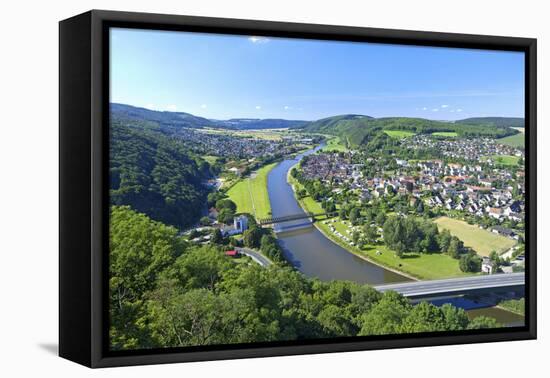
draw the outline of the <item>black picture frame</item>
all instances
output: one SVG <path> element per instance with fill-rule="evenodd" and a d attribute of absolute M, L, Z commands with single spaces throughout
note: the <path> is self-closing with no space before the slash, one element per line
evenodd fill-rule
<path fill-rule="evenodd" d="M 93 10 L 60 22 L 59 47 L 59 149 L 60 221 L 59 230 L 59 356 L 90 367 L 101 367 L 289 355 L 503 341 L 535 339 L 536 335 L 536 62 L 536 39 L 321 25 L 153 14 Z M 263 343 L 119 352 L 110 352 L 108 346 L 108 318 L 106 301 L 108 289 L 108 150 L 109 90 L 108 29 L 114 26 L 119 27 L 297 38 L 333 40 L 516 51 L 525 52 L 526 214 L 526 270 L 525 293 L 527 302 L 524 327 L 439 333 L 358 337 L 271 343 Z"/>

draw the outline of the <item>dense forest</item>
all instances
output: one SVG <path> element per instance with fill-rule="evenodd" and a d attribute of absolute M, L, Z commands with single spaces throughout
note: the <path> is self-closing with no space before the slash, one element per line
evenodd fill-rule
<path fill-rule="evenodd" d="M 346 281 L 323 282 L 305 277 L 291 268 L 282 264 L 275 264 L 265 268 L 254 263 L 244 264 L 223 255 L 224 246 L 201 246 L 190 245 L 178 236 L 177 229 L 156 221 L 125 206 L 112 206 L 110 221 L 110 315 L 111 319 L 110 338 L 113 350 L 257 342 L 350 336 L 490 328 L 498 326 L 494 319 L 481 317 L 469 320 L 464 311 L 449 305 L 439 307 L 426 303 L 414 306 L 405 298 L 394 292 L 380 293 L 368 286 Z"/>
<path fill-rule="evenodd" d="M 206 202 L 207 190 L 203 183 L 212 174 L 210 164 L 186 150 L 181 144 L 157 132 L 152 131 L 143 122 L 127 120 L 123 123 L 112 119 L 110 133 L 110 193 L 111 203 L 117 205 L 129 205 L 134 209 L 162 222 L 180 227 L 186 226 L 198 220 Z"/>
<path fill-rule="evenodd" d="M 483 123 L 479 122 L 446 122 L 436 121 L 419 118 L 398 117 L 378 118 L 356 115 L 339 116 L 331 117 L 309 123 L 300 128 L 304 131 L 309 132 L 332 134 L 340 136 L 349 144 L 353 146 L 359 146 L 365 144 L 376 134 L 380 134 L 382 130 L 395 130 L 410 131 L 419 134 L 428 134 L 436 132 L 455 132 L 462 137 L 477 137 L 481 136 L 497 138 L 501 138 L 518 133 L 518 131 L 503 126 L 502 122 L 495 124 L 488 121 Z"/>

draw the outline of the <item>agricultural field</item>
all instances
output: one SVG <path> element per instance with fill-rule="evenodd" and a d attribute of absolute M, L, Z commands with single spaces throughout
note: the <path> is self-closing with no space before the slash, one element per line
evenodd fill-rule
<path fill-rule="evenodd" d="M 524 147 L 525 143 L 525 134 L 521 132 L 522 133 L 520 133 L 503 138 L 497 139 L 497 142 L 514 147 Z"/>
<path fill-rule="evenodd" d="M 236 203 L 237 207 L 237 213 L 249 213 L 255 216 L 256 219 L 267 218 L 271 215 L 271 209 L 267 187 L 267 176 L 271 170 L 277 163 L 273 163 L 265 166 L 253 173 L 250 177 L 242 179 L 232 187 L 227 193 L 230 199 Z"/>
<path fill-rule="evenodd" d="M 411 131 L 397 130 L 384 130 L 384 133 L 393 138 L 396 138 L 401 139 L 411 137 L 415 135 L 415 133 Z"/>
<path fill-rule="evenodd" d="M 434 220 L 440 230 L 445 229 L 449 230 L 451 234 L 457 237 L 463 241 L 465 246 L 473 248 L 480 256 L 488 256 L 492 251 L 496 251 L 499 253 L 503 253 L 513 247 L 517 242 L 514 240 L 494 233 L 485 229 L 481 229 L 475 225 L 471 225 L 463 221 L 446 217 L 441 217 Z"/>
<path fill-rule="evenodd" d="M 434 136 L 450 138 L 453 138 L 458 136 L 458 133 L 454 132 L 435 132 L 431 134 Z"/>
<path fill-rule="evenodd" d="M 244 138 L 260 139 L 278 141 L 282 139 L 282 136 L 290 134 L 286 129 L 271 129 L 253 130 L 255 129 L 247 130 L 233 130 L 225 129 L 207 128 L 202 129 L 198 129 L 195 131 L 202 132 L 208 134 L 228 135 L 229 136 Z"/>
<path fill-rule="evenodd" d="M 329 152 L 334 151 L 338 152 L 342 151 L 347 153 L 348 149 L 345 144 L 341 139 L 341 138 L 336 136 L 336 137 L 332 136 L 327 140 L 327 144 L 321 149 L 324 152 Z"/>

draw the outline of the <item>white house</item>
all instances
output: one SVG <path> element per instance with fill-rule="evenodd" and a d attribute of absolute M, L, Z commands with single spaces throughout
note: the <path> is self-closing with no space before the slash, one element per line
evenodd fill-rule
<path fill-rule="evenodd" d="M 228 226 L 228 227 L 223 230 L 224 234 L 229 236 L 241 234 L 248 229 L 248 219 L 245 215 L 241 215 L 239 216 L 234 218 L 233 227 Z"/>
<path fill-rule="evenodd" d="M 487 257 L 484 257 L 482 263 L 481 268 L 482 273 L 493 274 L 495 269 L 495 265 L 494 262 Z"/>
<path fill-rule="evenodd" d="M 248 226 L 248 219 L 246 216 L 242 215 L 239 216 L 234 218 L 234 229 L 240 233 L 242 233 L 247 230 Z"/>

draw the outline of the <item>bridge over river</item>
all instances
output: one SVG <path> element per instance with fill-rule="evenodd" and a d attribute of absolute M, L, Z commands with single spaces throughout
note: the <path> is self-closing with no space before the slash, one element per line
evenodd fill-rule
<path fill-rule="evenodd" d="M 302 212 L 302 213 L 293 214 L 282 216 L 268 218 L 260 219 L 259 222 L 260 225 L 268 225 L 272 224 L 288 222 L 305 219 L 311 219 L 312 222 L 314 218 L 322 216 L 331 216 L 335 214 L 325 212 L 321 213 Z"/>
<path fill-rule="evenodd" d="M 449 295 L 460 295 L 486 291 L 511 291 L 521 289 L 525 286 L 525 277 L 523 272 L 518 273 L 485 275 L 427 281 L 416 281 L 400 283 L 378 285 L 374 286 L 378 291 L 384 292 L 390 290 L 396 291 L 406 297 L 413 298 L 418 298 L 437 297 Z"/>
<path fill-rule="evenodd" d="M 289 172 L 300 160 L 303 156 L 313 153 L 323 146 L 320 146 L 294 158 L 285 160 L 272 169 L 268 176 L 268 189 L 272 212 L 272 218 L 264 220 L 263 225 L 273 225 L 280 245 L 287 260 L 297 269 L 308 277 L 314 277 L 324 281 L 337 280 L 347 280 L 375 286 L 380 291 L 395 290 L 415 301 L 425 298 L 430 300 L 440 297 L 445 298 L 445 303 L 463 301 L 455 305 L 466 309 L 471 303 L 460 297 L 464 294 L 494 290 L 495 292 L 521 290 L 524 286 L 524 276 L 520 274 L 503 274 L 488 276 L 475 276 L 464 278 L 445 280 L 414 282 L 409 278 L 365 260 L 349 252 L 323 235 L 317 228 L 313 227 L 311 217 L 321 215 L 309 213 L 303 210 L 295 198 L 293 190 L 287 179 Z M 510 324 L 517 320 L 522 323 L 524 319 L 509 319 L 510 312 L 494 308 L 480 310 L 475 314 L 494 317 L 503 324 Z"/>

